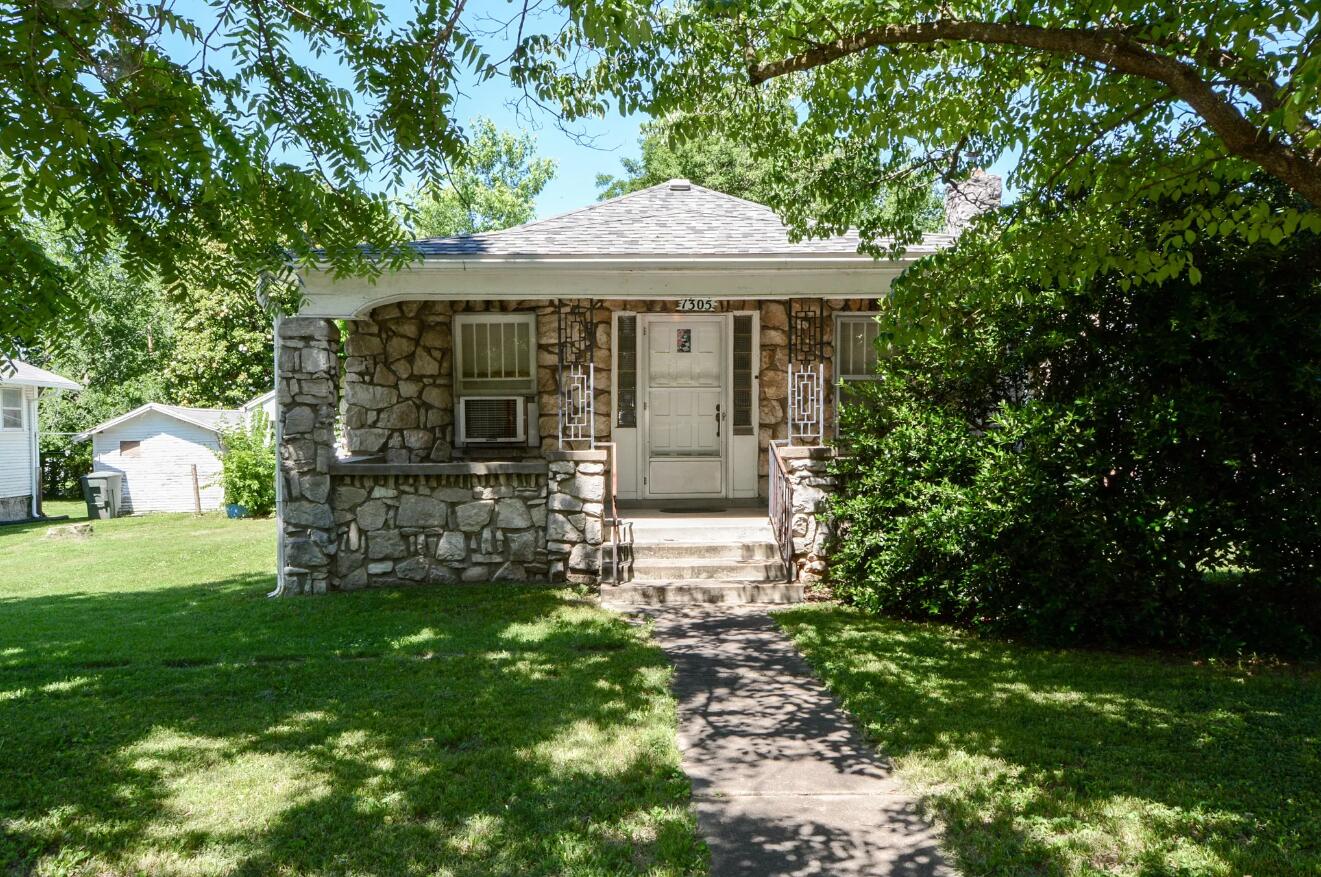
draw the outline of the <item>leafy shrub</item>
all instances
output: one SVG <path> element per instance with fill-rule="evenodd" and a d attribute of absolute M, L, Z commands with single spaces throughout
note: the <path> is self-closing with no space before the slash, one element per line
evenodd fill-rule
<path fill-rule="evenodd" d="M 892 345 L 876 381 L 860 389 L 865 403 L 845 408 L 843 432 L 849 454 L 838 466 L 846 487 L 832 507 L 842 532 L 831 577 L 839 594 L 872 611 L 943 620 L 1046 640 L 1306 652 L 1321 644 L 1321 538 L 1321 244 L 1302 232 L 1284 245 L 1214 243 L 1194 248 L 1202 282 L 1174 279 L 1159 285 L 1132 285 L 1107 276 L 1066 289 L 1044 289 L 1015 278 L 1002 249 L 1011 238 L 973 240 L 901 281 L 882 320 L 882 342 Z M 961 313 L 950 288 L 989 283 Z"/>
<path fill-rule="evenodd" d="M 249 515 L 263 517 L 272 514 L 275 504 L 276 453 L 268 420 L 259 409 L 247 425 L 222 431 L 222 445 L 220 482 L 223 486 L 225 503 L 243 506 Z"/>

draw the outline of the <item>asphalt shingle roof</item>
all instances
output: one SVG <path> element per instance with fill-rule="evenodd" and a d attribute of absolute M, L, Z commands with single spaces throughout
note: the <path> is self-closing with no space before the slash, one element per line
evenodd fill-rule
<path fill-rule="evenodd" d="M 553 217 L 504 230 L 468 235 L 417 240 L 412 246 L 426 258 L 493 256 L 668 256 L 857 255 L 859 240 L 856 232 L 829 238 L 790 242 L 787 228 L 769 207 L 680 180 L 671 181 Z M 949 243 L 949 236 L 930 234 L 916 250 L 936 249 Z"/>

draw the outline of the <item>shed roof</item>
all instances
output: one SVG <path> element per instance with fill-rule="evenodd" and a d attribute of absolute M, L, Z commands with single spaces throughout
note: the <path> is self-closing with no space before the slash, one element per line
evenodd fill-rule
<path fill-rule="evenodd" d="M 74 440 L 83 441 L 96 434 L 151 412 L 157 412 L 182 422 L 191 424 L 216 433 L 227 426 L 240 424 L 243 420 L 243 410 L 232 409 L 196 408 L 155 403 L 148 403 L 126 413 L 105 421 L 76 436 Z"/>
<path fill-rule="evenodd" d="M 858 256 L 860 240 L 856 232 L 820 239 L 791 241 L 788 229 L 770 207 L 677 179 L 559 215 L 503 230 L 450 237 L 420 239 L 411 245 L 425 258 L 500 256 L 546 257 L 580 256 Z M 916 254 L 933 251 L 953 241 L 949 235 L 927 235 L 919 245 L 908 248 Z"/>
<path fill-rule="evenodd" d="M 81 390 L 82 388 L 78 383 L 51 372 L 19 360 L 13 360 L 8 363 L 0 361 L 0 384 L 15 386 L 26 386 L 58 389 Z"/>

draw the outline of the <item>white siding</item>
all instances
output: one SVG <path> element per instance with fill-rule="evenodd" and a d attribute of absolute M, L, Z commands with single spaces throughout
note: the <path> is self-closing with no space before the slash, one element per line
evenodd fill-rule
<path fill-rule="evenodd" d="M 97 434 L 93 437 L 93 469 L 123 472 L 122 513 L 138 513 L 160 511 L 188 512 L 195 510 L 191 466 L 197 466 L 201 503 L 203 511 L 219 508 L 223 501 L 223 490 L 217 481 L 220 472 L 219 437 L 214 432 L 154 411 L 149 411 Z M 121 441 L 139 441 L 139 447 L 125 456 L 119 452 Z"/>
<path fill-rule="evenodd" d="M 33 426 L 32 400 L 36 391 L 32 388 L 23 388 L 25 404 L 25 421 L 23 430 L 7 430 L 0 428 L 0 498 L 31 495 L 33 463 L 31 452 L 31 430 Z"/>

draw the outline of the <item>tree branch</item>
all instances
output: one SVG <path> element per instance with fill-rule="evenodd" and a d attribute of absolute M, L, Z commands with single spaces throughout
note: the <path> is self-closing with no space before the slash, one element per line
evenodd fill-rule
<path fill-rule="evenodd" d="M 1290 186 L 1313 204 L 1321 207 L 1321 167 L 1250 122 L 1240 110 L 1203 78 L 1197 68 L 1179 59 L 1155 53 L 1131 35 L 1112 29 L 1047 28 L 1019 24 L 951 19 L 887 25 L 855 33 L 780 60 L 750 64 L 747 73 L 754 86 L 778 77 L 819 67 L 838 59 L 876 47 L 929 44 L 948 41 L 970 42 L 1031 49 L 1060 56 L 1085 58 L 1102 64 L 1114 71 L 1166 84 L 1175 97 L 1191 106 L 1221 140 L 1230 154 L 1250 161 Z"/>

